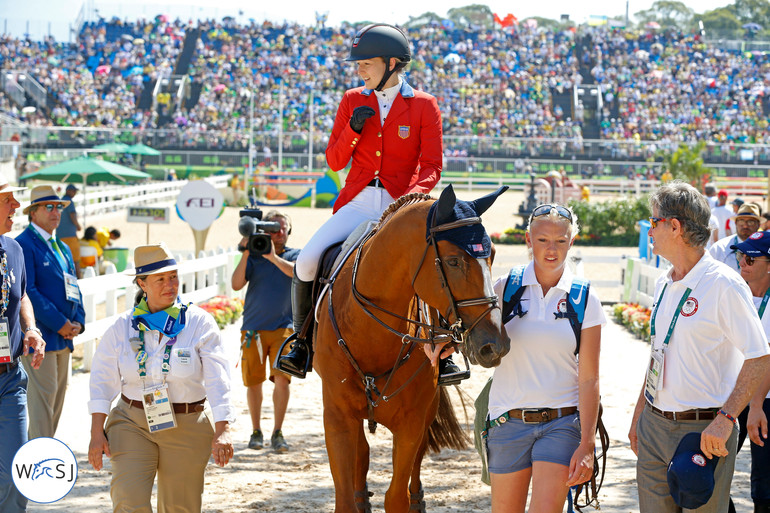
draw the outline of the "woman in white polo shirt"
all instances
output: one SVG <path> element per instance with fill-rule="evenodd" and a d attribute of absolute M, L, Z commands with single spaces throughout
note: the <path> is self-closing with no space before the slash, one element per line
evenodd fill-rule
<path fill-rule="evenodd" d="M 582 325 L 578 358 L 576 337 L 569 319 L 564 315 L 574 277 L 566 265 L 567 254 L 578 232 L 577 220 L 571 209 L 558 205 L 542 205 L 535 208 L 530 218 L 526 238 L 533 260 L 523 269 L 521 310 L 504 325 L 511 340 L 511 349 L 495 370 L 490 391 L 487 442 L 493 513 L 525 512 L 530 482 L 532 482 L 531 512 L 561 512 L 570 486 L 589 481 L 593 472 L 596 424 L 599 405 L 599 362 L 601 327 L 606 321 L 599 299 L 589 288 Z M 495 292 L 503 298 L 507 276 L 496 281 Z"/>
<path fill-rule="evenodd" d="M 748 433 L 751 442 L 751 495 L 756 513 L 770 513 L 770 442 L 767 435 L 770 412 L 770 374 L 766 374 L 749 404 L 738 417 L 739 423 L 738 451 L 742 445 Z M 770 338 L 770 312 L 766 311 L 770 300 L 770 231 L 760 231 L 751 235 L 743 242 L 729 247 L 737 253 L 741 274 L 751 290 L 754 304 L 758 312 L 765 334 Z M 731 502 L 730 511 L 736 511 Z"/>
<path fill-rule="evenodd" d="M 230 374 L 219 330 L 212 316 L 195 305 L 181 303 L 178 295 L 179 281 L 176 262 L 164 244 L 137 247 L 134 253 L 136 282 L 142 291 L 136 296 L 135 307 L 119 317 L 104 335 L 94 355 L 91 373 L 89 411 L 92 417 L 91 438 L 88 457 L 95 470 L 102 469 L 102 454 L 111 458 L 111 482 L 110 493 L 115 511 L 152 511 L 151 502 L 153 484 L 157 473 L 158 511 L 201 511 L 205 469 L 211 456 L 216 464 L 223 466 L 232 458 L 233 450 L 228 426 L 236 418 L 230 400 Z M 117 404 L 110 410 L 110 404 L 117 398 Z M 203 408 L 207 399 L 211 409 Z"/>

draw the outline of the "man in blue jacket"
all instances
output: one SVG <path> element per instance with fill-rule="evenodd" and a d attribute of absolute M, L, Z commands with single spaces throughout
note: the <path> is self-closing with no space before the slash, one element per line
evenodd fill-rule
<path fill-rule="evenodd" d="M 27 279 L 27 293 L 33 305 L 36 322 L 46 343 L 46 357 L 39 369 L 34 369 L 31 364 L 32 355 L 25 355 L 21 361 L 29 376 L 28 399 L 29 423 L 29 438 L 54 436 L 62 411 L 70 370 L 70 355 L 73 349 L 72 339 L 84 330 L 85 316 L 81 294 L 77 283 L 76 270 L 70 250 L 54 233 L 59 224 L 63 210 L 70 202 L 60 199 L 51 186 L 37 186 L 31 192 L 31 204 L 22 211 L 29 216 L 30 224 L 16 239 L 23 249 Z"/>

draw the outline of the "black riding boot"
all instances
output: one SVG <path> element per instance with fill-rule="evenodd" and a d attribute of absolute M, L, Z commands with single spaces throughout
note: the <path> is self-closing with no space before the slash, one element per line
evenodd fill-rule
<path fill-rule="evenodd" d="M 277 358 L 275 368 L 299 378 L 304 378 L 307 371 L 312 369 L 312 348 L 309 342 L 298 336 L 312 307 L 312 281 L 306 282 L 298 278 L 295 271 L 292 281 L 292 316 L 295 333 L 291 336 L 295 338 L 290 352 Z M 312 329 L 307 331 L 312 334 Z"/>
<path fill-rule="evenodd" d="M 452 355 L 449 356 L 439 361 L 439 368 L 438 385 L 441 386 L 455 385 L 460 383 L 461 381 L 470 377 L 470 370 L 463 371 L 453 362 Z"/>

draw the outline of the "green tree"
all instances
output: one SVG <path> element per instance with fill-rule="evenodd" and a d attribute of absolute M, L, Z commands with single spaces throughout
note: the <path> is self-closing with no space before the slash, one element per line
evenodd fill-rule
<path fill-rule="evenodd" d="M 709 169 L 705 166 L 701 156 L 705 147 L 705 142 L 700 142 L 694 146 L 690 146 L 682 144 L 674 152 L 663 152 L 662 156 L 665 166 L 675 178 L 689 182 L 700 190 L 702 183 L 709 173 Z"/>
<path fill-rule="evenodd" d="M 742 24 L 753 22 L 763 26 L 764 29 L 770 27 L 770 2 L 767 0 L 735 0 L 735 3 L 730 7 Z"/>
<path fill-rule="evenodd" d="M 418 16 L 410 16 L 408 21 L 402 26 L 409 29 L 422 27 L 434 21 L 440 23 L 444 19 L 437 14 L 433 12 L 426 12 Z"/>
<path fill-rule="evenodd" d="M 653 21 L 658 23 L 665 28 L 671 28 L 684 29 L 691 26 L 693 22 L 694 11 L 685 5 L 683 2 L 674 0 L 656 0 L 649 9 L 637 12 L 634 16 L 638 19 L 641 26 Z"/>
<path fill-rule="evenodd" d="M 491 29 L 494 25 L 494 19 L 493 14 L 488 6 L 480 4 L 473 4 L 467 6 L 449 9 L 447 14 L 449 19 L 453 21 L 458 28 L 464 28 L 471 24 L 478 25 L 486 29 Z"/>
<path fill-rule="evenodd" d="M 733 31 L 741 29 L 741 23 L 740 21 L 729 7 L 722 7 L 706 12 L 698 18 L 703 22 L 704 27 L 708 35 L 708 31 Z"/>

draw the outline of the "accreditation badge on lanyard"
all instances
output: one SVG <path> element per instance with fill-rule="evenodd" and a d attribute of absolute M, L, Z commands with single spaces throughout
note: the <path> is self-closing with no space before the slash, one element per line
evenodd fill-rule
<path fill-rule="evenodd" d="M 650 327 L 651 339 L 651 356 L 649 365 L 647 371 L 644 394 L 647 401 L 653 404 L 658 392 L 663 386 L 663 379 L 665 363 L 665 352 L 669 344 L 675 326 L 684 304 L 687 300 L 691 291 L 690 287 L 686 289 L 674 314 L 664 340 L 661 346 L 656 348 L 656 331 L 655 324 L 657 312 L 664 296 L 667 285 L 665 285 L 663 289 L 651 317 Z"/>
<path fill-rule="evenodd" d="M 176 427 L 176 422 L 172 404 L 169 399 L 168 388 L 168 384 L 164 383 L 159 385 L 143 389 L 143 404 L 149 430 L 151 433 Z"/>
<path fill-rule="evenodd" d="M 166 382 L 166 377 L 170 369 L 170 356 L 172 347 L 176 341 L 176 337 L 172 337 L 166 342 L 162 361 L 163 384 L 143 388 L 143 407 L 150 433 L 177 427 L 172 403 L 169 399 L 168 386 Z M 141 330 L 139 334 L 139 341 L 136 359 L 139 366 L 139 374 L 143 381 L 146 376 L 146 363 L 149 357 L 145 349 L 145 331 Z M 134 345 L 134 339 L 130 339 L 132 346 Z"/>
<path fill-rule="evenodd" d="M 64 273 L 66 298 L 68 301 L 72 301 L 78 303 L 80 302 L 80 297 L 77 278 L 73 275 L 68 273 Z"/>
<path fill-rule="evenodd" d="M 0 317 L 0 363 L 8 363 L 12 362 L 12 358 L 9 333 L 9 323 L 7 317 Z"/>

